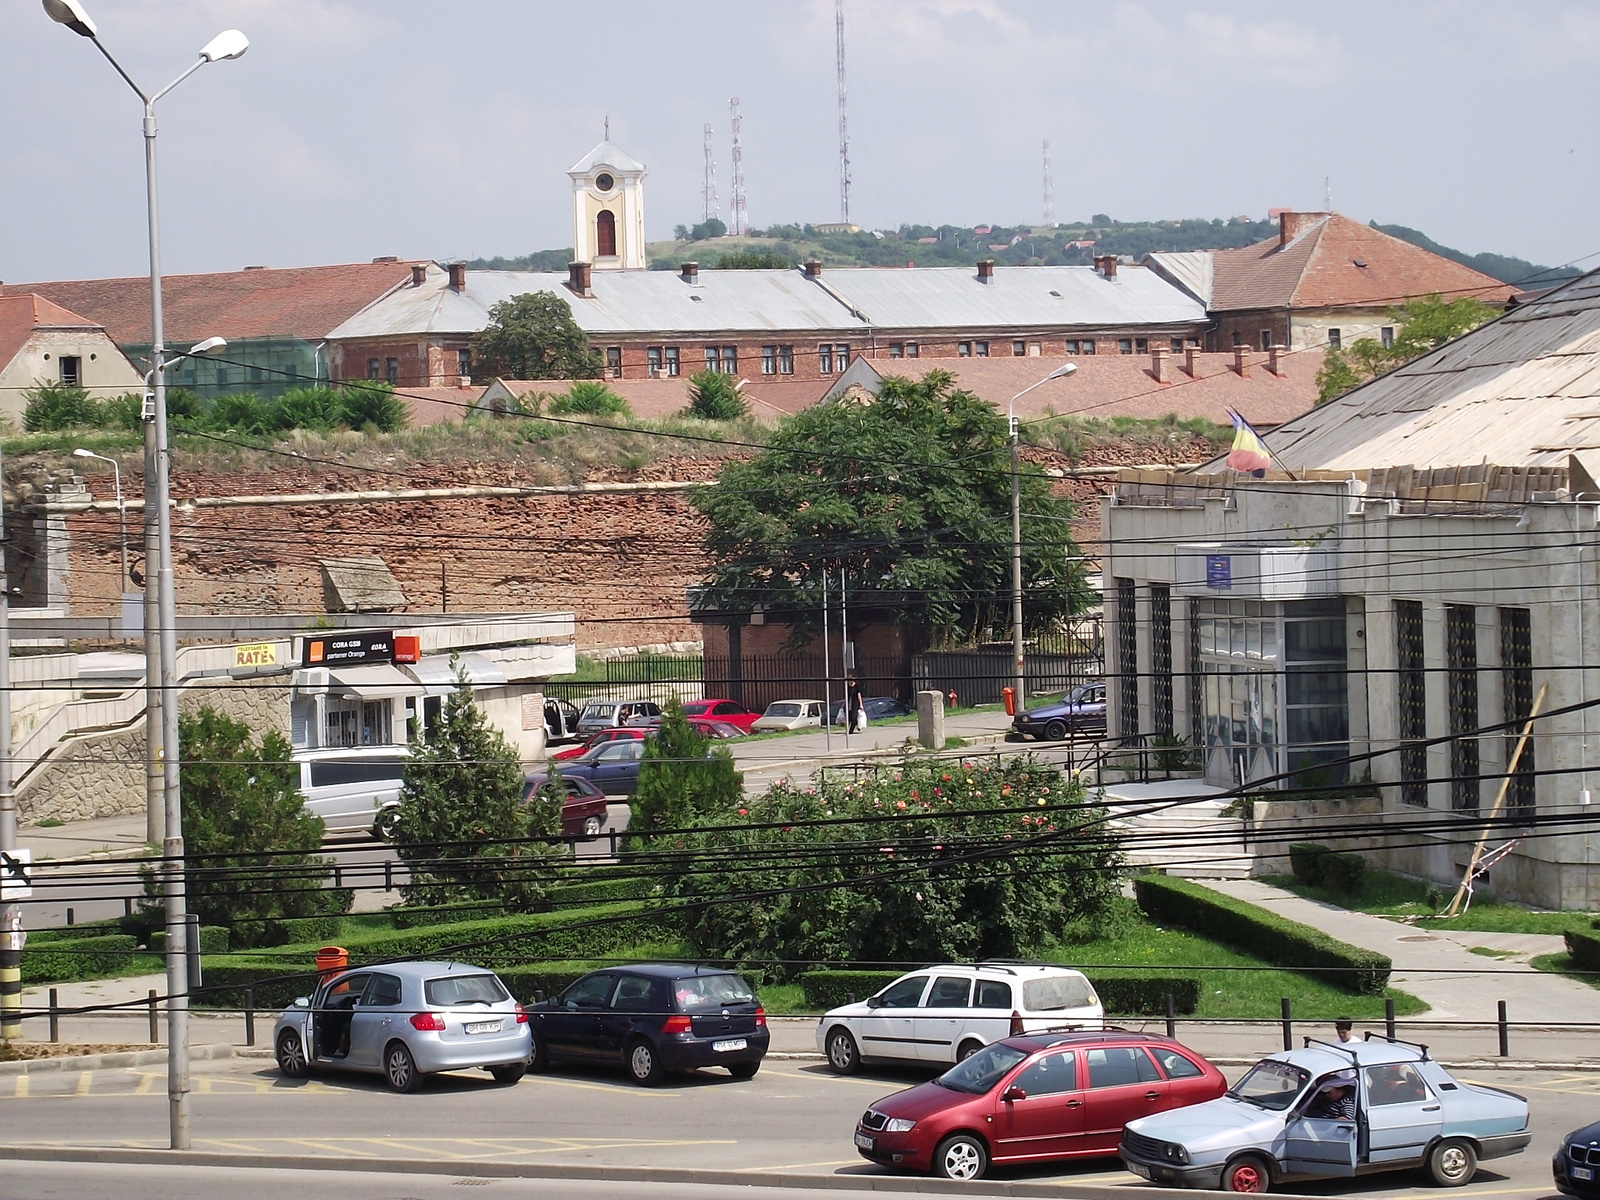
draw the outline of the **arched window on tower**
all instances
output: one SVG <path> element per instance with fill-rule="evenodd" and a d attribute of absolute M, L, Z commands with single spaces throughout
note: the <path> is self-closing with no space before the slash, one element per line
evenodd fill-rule
<path fill-rule="evenodd" d="M 601 210 L 596 219 L 596 252 L 598 257 L 616 257 L 617 251 L 615 217 L 610 210 Z"/>

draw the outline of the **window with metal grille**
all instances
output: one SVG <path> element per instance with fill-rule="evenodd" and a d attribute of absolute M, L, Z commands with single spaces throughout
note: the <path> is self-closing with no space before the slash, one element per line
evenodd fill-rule
<path fill-rule="evenodd" d="M 1191 599 L 1188 605 L 1188 637 L 1187 688 L 1191 744 L 1197 748 L 1204 747 L 1203 686 L 1200 634 L 1199 601 Z"/>
<path fill-rule="evenodd" d="M 1116 583 L 1117 607 L 1117 666 L 1119 678 L 1119 712 L 1121 737 L 1137 736 L 1140 728 L 1137 682 L 1137 623 L 1135 582 L 1131 579 L 1117 578 Z"/>
<path fill-rule="evenodd" d="M 1504 720 L 1514 724 L 1506 730 L 1505 756 L 1508 766 L 1516 750 L 1516 744 L 1531 712 L 1533 699 L 1530 610 L 1525 608 L 1503 608 L 1499 609 Z M 1507 816 L 1518 822 L 1531 822 L 1535 812 L 1535 740 L 1531 735 L 1524 744 L 1508 789 L 1506 805 Z"/>
<path fill-rule="evenodd" d="M 1451 743 L 1451 806 L 1454 811 L 1477 813 L 1479 806 L 1479 748 L 1477 738 L 1469 735 L 1480 725 L 1478 683 L 1476 610 L 1471 605 L 1446 605 L 1446 633 L 1449 727 L 1454 739 Z"/>
<path fill-rule="evenodd" d="M 1398 698 L 1398 736 L 1405 742 L 1421 741 L 1426 735 L 1426 715 L 1422 604 L 1416 601 L 1399 600 L 1395 602 L 1395 614 Z M 1405 744 L 1400 751 L 1401 798 L 1404 803 L 1425 808 L 1428 802 L 1426 747 Z"/>
<path fill-rule="evenodd" d="M 1167 585 L 1150 585 L 1151 622 L 1152 731 L 1159 736 L 1171 737 L 1174 731 L 1173 704 L 1171 604 L 1171 591 Z"/>

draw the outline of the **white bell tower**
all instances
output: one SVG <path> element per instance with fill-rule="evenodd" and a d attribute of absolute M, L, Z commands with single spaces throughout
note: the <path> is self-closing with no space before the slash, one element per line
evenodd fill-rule
<path fill-rule="evenodd" d="M 591 263 L 595 270 L 646 270 L 642 184 L 647 168 L 610 142 L 607 118 L 605 139 L 568 170 L 573 190 L 573 229 L 574 261 Z"/>

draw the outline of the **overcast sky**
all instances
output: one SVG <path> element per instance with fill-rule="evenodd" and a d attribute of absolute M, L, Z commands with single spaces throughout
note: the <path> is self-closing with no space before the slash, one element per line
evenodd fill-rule
<path fill-rule="evenodd" d="M 1052 142 L 1057 219 L 1264 215 L 1268 207 L 1320 208 L 1328 175 L 1335 208 L 1357 219 L 1410 225 L 1460 249 L 1600 266 L 1600 121 L 1600 4 L 1567 0 L 1389 0 L 1101 3 L 1090 0 L 846 0 L 854 220 L 867 227 L 1041 220 L 1041 140 Z M 365 260 L 382 254 L 434 258 L 510 255 L 571 244 L 567 168 L 597 142 L 609 111 L 614 141 L 647 164 L 646 221 L 652 240 L 701 217 L 702 125 L 713 124 L 724 218 L 729 194 L 728 98 L 742 98 L 749 220 L 755 225 L 839 219 L 833 0 L 606 0 L 83 0 L 107 46 L 146 87 L 162 87 L 217 30 L 236 25 L 252 39 L 245 58 L 204 68 L 160 104 L 164 266 L 168 273 Z M 0 11 L 0 280 L 132 275 L 146 270 L 139 102 L 89 43 L 48 20 L 37 0 L 5 0 Z"/>

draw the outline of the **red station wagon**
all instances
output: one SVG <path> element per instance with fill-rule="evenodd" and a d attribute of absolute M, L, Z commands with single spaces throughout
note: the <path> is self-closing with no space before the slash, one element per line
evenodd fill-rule
<path fill-rule="evenodd" d="M 1116 1155 L 1125 1123 L 1139 1117 L 1220 1097 L 1228 1087 L 1220 1071 L 1196 1052 L 1169 1038 L 1121 1031 L 1016 1036 L 995 1042 L 965 1059 L 934 1080 L 885 1097 L 865 1111 L 853 1137 L 860 1154 L 876 1163 L 963 1180 L 980 1179 L 991 1164 Z"/>

